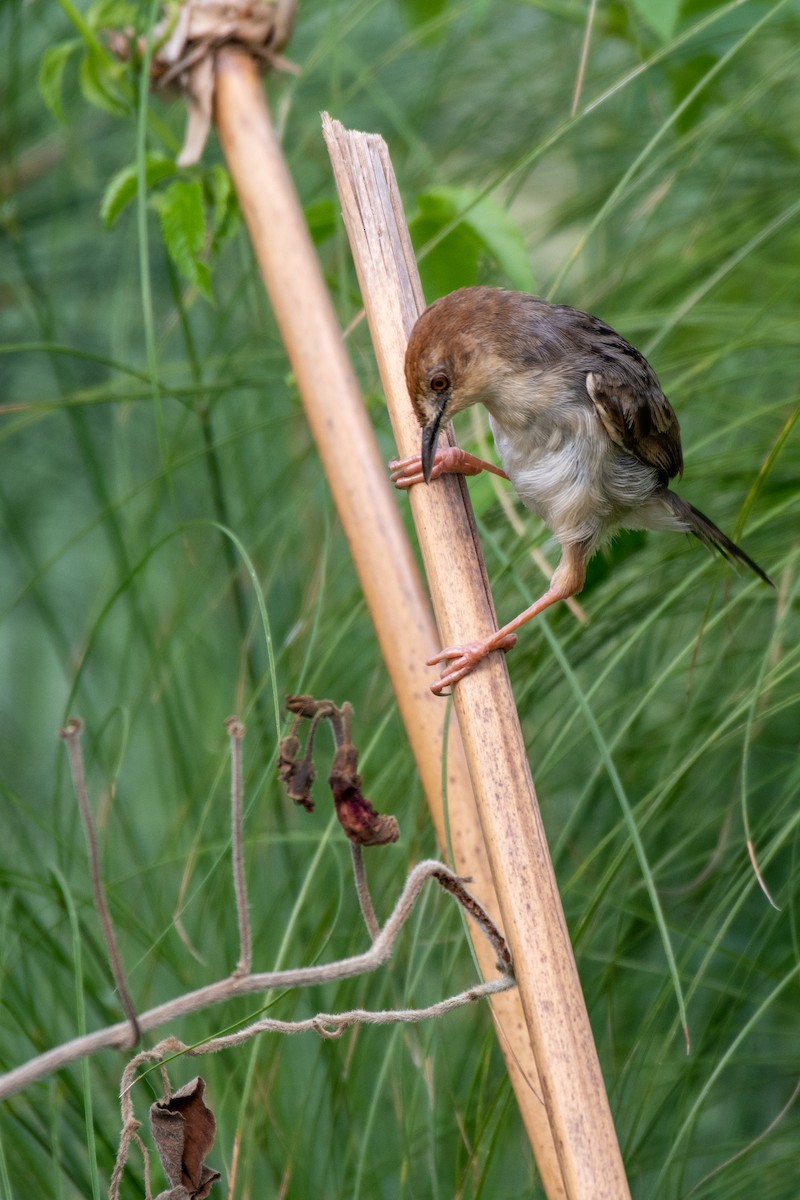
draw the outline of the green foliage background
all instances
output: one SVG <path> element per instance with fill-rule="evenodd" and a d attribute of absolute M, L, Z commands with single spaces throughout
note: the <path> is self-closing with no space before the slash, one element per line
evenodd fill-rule
<path fill-rule="evenodd" d="M 577 115 L 570 117 L 589 5 L 570 0 L 323 1 L 303 5 L 289 55 L 303 71 L 270 80 L 269 93 L 343 326 L 360 306 L 320 131 L 319 111 L 387 137 L 420 252 L 428 297 L 476 281 L 526 287 L 601 314 L 649 354 L 681 418 L 687 467 L 681 491 L 742 542 L 777 582 L 777 595 L 677 536 L 625 536 L 592 565 L 583 627 L 564 609 L 526 629 L 508 660 L 634 1197 L 796 1198 L 800 1061 L 798 937 L 798 416 L 800 15 L 796 1 L 598 3 Z M 0 614 L 1 947 L 0 1064 L 6 1069 L 76 1033 L 120 1019 L 91 901 L 81 830 L 55 731 L 69 711 L 81 713 L 112 912 L 136 1002 L 142 1009 L 229 972 L 238 954 L 229 858 L 225 716 L 236 710 L 247 720 L 247 857 L 258 968 L 339 958 L 364 947 L 345 845 L 319 788 L 312 817 L 287 805 L 274 778 L 281 696 L 302 690 L 354 702 L 365 787 L 381 811 L 397 813 L 404 838 L 368 863 L 382 915 L 389 911 L 409 864 L 435 850 L 429 821 L 357 582 L 215 142 L 199 168 L 177 171 L 183 108 L 159 95 L 142 108 L 139 68 L 110 61 L 98 32 L 107 23 L 148 24 L 149 6 L 5 3 L 0 9 L 2 188 L 0 258 L 0 504 L 3 532 Z M 275 1038 L 201 1062 L 220 1127 L 213 1160 L 240 1197 L 513 1197 L 542 1194 L 486 1009 L 414 1029 L 353 1031 L 337 1042 Z M 0 1109 L 0 1186 L 5 1197 L 102 1195 L 114 1160 L 122 1056 L 104 1055 L 33 1087 Z M 475 978 L 460 922 L 445 899 L 429 895 L 386 972 L 333 988 L 266 998 L 273 1015 L 429 1003 Z M 529 517 L 522 540 L 510 528 L 488 479 L 470 482 L 500 616 L 510 618 L 542 583 L 528 552 L 548 535 Z M 364 326 L 348 340 L 387 460 L 393 448 Z M 200 1041 L 257 1009 L 253 999 L 189 1019 L 173 1033 Z M 747 830 L 775 904 L 769 905 L 747 857 Z M 143 1195 L 140 1161 L 132 1161 L 122 1194 Z M 247 563 L 252 563 L 269 619 L 265 629 Z M 137 1100 L 142 1117 L 158 1085 L 146 1082 Z M 459 433 L 481 445 L 483 429 L 466 421 Z M 174 1065 L 176 1084 L 197 1073 L 195 1063 Z M 680 1028 L 680 1003 L 688 1011 L 690 1054 Z"/>

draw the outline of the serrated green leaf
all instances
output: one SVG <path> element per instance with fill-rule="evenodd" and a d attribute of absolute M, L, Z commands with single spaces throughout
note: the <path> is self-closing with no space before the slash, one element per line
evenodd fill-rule
<path fill-rule="evenodd" d="M 215 164 L 206 174 L 206 184 L 209 194 L 212 211 L 211 223 L 214 230 L 218 230 L 225 218 L 232 190 L 232 184 L 229 172 L 222 164 Z"/>
<path fill-rule="evenodd" d="M 206 230 L 202 185 L 199 179 L 187 181 L 178 181 L 169 186 L 160 197 L 158 205 L 164 239 L 169 253 L 176 265 L 187 277 L 194 274 L 193 262 L 202 249 Z"/>
<path fill-rule="evenodd" d="M 154 200 L 160 216 L 162 233 L 168 253 L 178 269 L 188 282 L 198 287 L 205 297 L 211 299 L 211 282 L 207 265 L 200 258 L 206 243 L 206 223 L 202 184 L 199 179 L 175 182 Z"/>
<path fill-rule="evenodd" d="M 123 168 L 113 176 L 105 190 L 101 204 L 101 217 L 107 228 L 111 227 L 125 208 L 136 196 L 138 185 L 138 165 L 134 163 Z M 145 163 L 145 182 L 148 189 L 175 173 L 177 169 L 174 160 L 158 155 L 148 154 Z"/>
<path fill-rule="evenodd" d="M 214 300 L 211 275 L 209 267 L 207 263 L 201 260 L 196 260 L 196 276 L 195 283 L 201 293 L 208 302 L 213 304 Z"/>
<path fill-rule="evenodd" d="M 206 187 L 211 208 L 211 225 L 213 233 L 213 245 L 215 249 L 236 229 L 240 215 L 237 198 L 228 170 L 220 164 L 215 164 L 206 174 Z"/>
<path fill-rule="evenodd" d="M 63 81 L 65 69 L 70 56 L 82 43 L 80 39 L 73 39 L 49 48 L 44 54 L 41 61 L 38 78 L 38 88 L 43 100 L 58 121 L 65 122 L 62 100 Z"/>
<path fill-rule="evenodd" d="M 82 93 L 89 102 L 99 108 L 116 116 L 127 115 L 129 107 L 118 86 L 125 70 L 124 64 L 115 62 L 111 57 L 103 52 L 99 52 L 93 47 L 89 47 L 80 63 L 79 78 Z"/>

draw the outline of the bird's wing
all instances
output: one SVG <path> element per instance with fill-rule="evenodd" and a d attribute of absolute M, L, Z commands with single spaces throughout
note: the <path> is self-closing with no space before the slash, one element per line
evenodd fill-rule
<path fill-rule="evenodd" d="M 647 465 L 655 468 L 666 480 L 682 473 L 683 465 L 679 425 L 674 411 L 661 390 L 654 374 L 649 368 L 642 380 L 626 377 L 630 374 L 611 365 L 600 370 L 591 370 L 586 377 L 586 388 L 607 433 L 617 445 Z M 642 358 L 641 365 L 647 365 Z"/>

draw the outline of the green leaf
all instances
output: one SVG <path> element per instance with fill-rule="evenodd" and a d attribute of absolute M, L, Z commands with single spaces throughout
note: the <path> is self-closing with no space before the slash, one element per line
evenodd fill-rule
<path fill-rule="evenodd" d="M 105 190 L 101 204 L 101 217 L 107 228 L 111 227 L 125 208 L 136 197 L 138 185 L 138 164 L 134 162 L 121 169 L 113 176 Z M 148 190 L 164 179 L 174 174 L 177 170 L 174 160 L 160 155 L 148 154 L 145 163 L 145 182 Z"/>
<path fill-rule="evenodd" d="M 663 41 L 668 41 L 676 31 L 682 0 L 633 0 L 633 6 L 640 16 Z"/>
<path fill-rule="evenodd" d="M 421 194 L 417 200 L 418 211 L 411 223 L 412 236 L 418 249 L 455 221 L 456 225 L 421 262 L 420 266 L 427 291 L 437 294 L 476 282 L 480 260 L 485 253 L 492 257 L 514 287 L 529 291 L 535 288 L 535 280 L 524 241 L 516 223 L 499 203 L 489 196 L 476 202 L 477 191 L 463 187 L 443 187 Z"/>
<path fill-rule="evenodd" d="M 443 17 L 449 6 L 449 0 L 399 0 L 399 8 L 406 26 L 415 31 L 415 42 L 420 47 L 430 47 L 442 42 L 445 36 L 447 20 Z M 472 20 L 479 19 L 478 0 L 472 0 L 470 7 Z"/>
<path fill-rule="evenodd" d="M 201 293 L 208 302 L 214 304 L 214 299 L 210 269 L 207 263 L 198 259 L 195 264 L 196 274 L 195 283 Z"/>
<path fill-rule="evenodd" d="M 419 259 L 419 267 L 424 293 L 430 300 L 460 287 L 474 285 L 477 281 L 482 249 L 479 240 L 465 224 L 459 224 L 441 239 Z M 415 248 L 418 252 L 440 235 L 448 221 L 425 211 L 420 211 L 410 222 L 410 231 Z"/>
<path fill-rule="evenodd" d="M 125 76 L 126 66 L 113 60 L 109 55 L 90 45 L 81 61 L 79 79 L 82 93 L 89 102 L 99 108 L 116 116 L 127 115 L 131 108 L 119 86 Z"/>
<path fill-rule="evenodd" d="M 168 253 L 178 269 L 188 282 L 196 286 L 208 300 L 212 300 L 210 273 L 206 263 L 202 262 L 200 257 L 206 246 L 206 222 L 202 182 L 198 179 L 173 183 L 164 193 L 154 197 L 154 204 L 159 212 L 163 237 Z"/>
<path fill-rule="evenodd" d="M 433 18 L 441 14 L 447 6 L 447 0 L 400 0 L 399 7 L 410 27 L 415 28 L 425 25 Z"/>
<path fill-rule="evenodd" d="M 47 49 L 42 58 L 38 78 L 38 88 L 45 103 L 58 121 L 65 122 L 62 100 L 63 81 L 66 65 L 70 56 L 82 43 L 81 39 L 72 39 Z"/>
<path fill-rule="evenodd" d="M 673 56 L 674 60 L 666 64 L 666 72 L 672 85 L 673 106 L 677 109 L 695 87 L 712 72 L 719 59 L 712 54 L 700 54 L 684 59 Z M 718 101 L 719 88 L 712 85 L 703 88 L 691 103 L 681 113 L 676 122 L 676 129 L 684 134 L 696 127 L 706 111 Z"/>
<path fill-rule="evenodd" d="M 135 26 L 139 12 L 137 5 L 129 0 L 98 0 L 87 9 L 87 20 L 93 29 L 120 28 L 131 26 Z"/>
<path fill-rule="evenodd" d="M 491 197 L 485 197 L 470 210 L 464 220 L 478 237 L 486 249 L 515 286 L 521 290 L 534 290 L 535 279 L 528 251 L 518 225 L 505 208 Z M 450 196 L 453 202 L 461 211 L 473 202 L 475 193 L 467 188 L 444 189 Z"/>
<path fill-rule="evenodd" d="M 207 199 L 211 209 L 211 225 L 213 232 L 213 248 L 218 248 L 238 227 L 240 216 L 240 210 L 229 172 L 222 164 L 215 164 L 205 175 L 205 184 Z"/>

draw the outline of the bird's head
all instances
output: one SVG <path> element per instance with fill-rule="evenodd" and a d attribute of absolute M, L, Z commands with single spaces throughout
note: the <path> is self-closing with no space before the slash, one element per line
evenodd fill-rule
<path fill-rule="evenodd" d="M 420 316 L 411 333 L 405 358 L 405 373 L 409 393 L 422 430 L 422 466 L 425 479 L 429 481 L 441 427 L 457 413 L 480 401 L 495 417 L 507 416 L 520 402 L 532 373 L 538 373 L 538 347 L 543 343 L 539 323 L 551 308 L 547 303 L 527 294 L 486 287 L 463 288 L 436 301 Z"/>
<path fill-rule="evenodd" d="M 487 310 L 486 299 L 497 294 L 490 288 L 469 288 L 454 292 L 431 305 L 419 318 L 412 331 L 406 352 L 405 371 L 408 390 L 416 414 L 422 428 L 422 466 L 425 479 L 429 482 L 441 427 L 457 413 L 476 403 L 490 401 L 502 365 L 493 350 L 492 312 Z"/>

